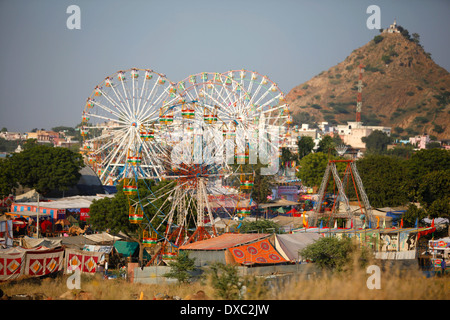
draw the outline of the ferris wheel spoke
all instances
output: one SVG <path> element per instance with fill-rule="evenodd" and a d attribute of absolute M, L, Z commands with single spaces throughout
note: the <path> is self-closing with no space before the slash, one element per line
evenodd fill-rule
<path fill-rule="evenodd" d="M 119 120 L 115 118 L 109 118 L 105 116 L 100 115 L 92 113 L 89 113 L 89 116 L 92 117 L 99 119 L 110 121 L 122 124 L 126 125 L 125 124 L 127 123 L 121 120 Z"/>
<path fill-rule="evenodd" d="M 104 96 L 107 101 L 114 107 L 119 110 L 122 115 L 120 116 L 123 117 L 127 117 L 128 119 L 131 117 L 131 113 L 130 113 L 128 108 L 126 107 L 124 99 L 116 89 L 117 85 L 111 84 L 110 87 L 117 99 L 117 101 L 113 98 L 108 93 L 104 91 L 102 96 Z"/>
<path fill-rule="evenodd" d="M 122 103 L 118 102 L 115 101 L 114 98 L 110 97 L 109 93 L 104 90 L 101 88 L 99 88 L 100 94 L 101 92 L 101 97 L 104 97 L 113 107 L 119 111 L 119 113 L 115 112 L 114 112 L 112 108 L 109 108 L 95 100 L 92 100 L 94 104 L 106 111 L 106 112 L 115 114 L 117 118 L 123 118 L 125 114 L 125 116 L 129 116 L 129 114 L 127 114 L 126 109 L 123 108 Z M 110 84 L 110 89 L 111 87 L 113 91 L 115 86 L 111 85 Z"/>
<path fill-rule="evenodd" d="M 124 139 L 121 140 L 120 143 L 116 149 L 110 156 L 110 157 L 109 161 L 105 164 L 105 172 L 107 168 L 113 167 L 112 164 L 113 164 L 113 160 L 115 160 L 119 153 L 119 155 L 119 159 L 122 159 L 124 154 L 124 153 L 128 152 L 121 148 L 126 144 L 126 138 L 129 133 L 129 131 L 127 131 L 126 136 L 125 134 Z M 118 161 L 116 160 L 114 167 L 115 168 L 117 167 Z M 120 152 L 118 151 L 122 150 L 122 152 L 118 153 Z"/>
<path fill-rule="evenodd" d="M 154 98 L 156 94 L 157 88 L 159 87 L 158 82 L 159 82 L 161 77 L 157 76 L 159 77 L 157 81 L 153 83 L 153 85 L 150 91 L 145 99 L 141 109 L 138 110 L 137 115 L 140 119 L 145 118 L 145 114 L 148 110 L 152 110 L 153 105 L 157 104 L 159 100 L 158 98 L 155 102 Z M 147 93 L 148 91 L 148 87 L 145 91 Z M 150 105 L 147 104 L 151 103 L 150 104 Z"/>

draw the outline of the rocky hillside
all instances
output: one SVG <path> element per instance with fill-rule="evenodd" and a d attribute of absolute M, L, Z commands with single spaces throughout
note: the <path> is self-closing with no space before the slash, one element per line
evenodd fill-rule
<path fill-rule="evenodd" d="M 397 33 L 381 33 L 365 45 L 353 51 L 344 61 L 291 90 L 286 97 L 293 113 L 296 124 L 326 121 L 335 124 L 344 124 L 348 121 L 355 121 L 358 76 L 360 63 L 364 64 L 361 119 L 365 125 L 382 125 L 392 127 L 393 133 L 399 137 L 407 137 L 425 133 L 443 139 L 450 139 L 450 73 L 435 63 L 417 40 L 413 41 L 410 37 Z"/>

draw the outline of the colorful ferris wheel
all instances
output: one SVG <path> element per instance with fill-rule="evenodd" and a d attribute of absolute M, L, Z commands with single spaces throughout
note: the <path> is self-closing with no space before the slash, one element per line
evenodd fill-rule
<path fill-rule="evenodd" d="M 252 208 L 251 194 L 254 183 L 254 173 L 250 164 L 256 163 L 258 145 L 268 144 L 273 152 L 278 153 L 280 134 L 290 122 L 290 115 L 283 94 L 273 82 L 257 73 L 243 70 L 220 73 L 204 72 L 192 75 L 176 83 L 170 82 L 164 75 L 151 70 L 135 68 L 115 73 L 99 84 L 88 99 L 83 114 L 81 133 L 84 138 L 83 151 L 86 160 L 95 170 L 104 184 L 116 185 L 122 183 L 123 193 L 127 195 L 129 203 L 129 222 L 141 226 L 143 243 L 147 246 L 159 247 L 153 258 L 169 259 L 175 256 L 178 246 L 218 235 L 215 223 L 218 218 L 244 218 L 250 215 Z M 151 181 L 164 181 L 163 187 L 153 189 Z M 139 193 L 140 180 L 148 191 L 145 196 Z M 277 128 L 275 137 L 267 134 Z"/>
<path fill-rule="evenodd" d="M 164 233 L 164 239 L 160 254 L 167 259 L 179 245 L 212 237 L 217 235 L 215 221 L 220 217 L 231 218 L 238 214 L 250 215 L 250 193 L 244 194 L 243 189 L 250 191 L 253 185 L 253 172 L 243 172 L 235 162 L 249 163 L 245 158 L 240 159 L 236 151 L 236 146 L 240 136 L 245 136 L 247 132 L 239 132 L 235 115 L 237 110 L 243 103 L 240 93 L 233 80 L 229 80 L 222 74 L 205 72 L 192 75 L 177 83 L 177 90 L 180 100 L 173 106 L 163 106 L 160 113 L 160 120 L 164 127 L 158 131 L 165 135 L 165 140 L 171 147 L 167 149 L 166 158 L 170 159 L 162 177 L 169 182 L 164 189 L 159 190 L 143 200 L 143 207 L 152 206 L 162 198 L 167 200 L 159 206 L 164 207 L 170 204 L 158 226 L 152 225 L 158 233 Z M 248 203 L 247 210 L 240 210 L 239 204 Z"/>
<path fill-rule="evenodd" d="M 290 131 L 290 126 L 292 123 L 292 117 L 284 94 L 279 88 L 277 84 L 268 77 L 257 72 L 243 69 L 239 70 L 231 70 L 224 73 L 227 78 L 235 81 L 235 85 L 240 89 L 244 103 L 238 111 L 239 118 L 249 119 L 249 122 L 252 122 L 267 132 L 276 130 L 280 136 L 279 143 L 281 147 L 285 147 L 289 145 Z"/>
<path fill-rule="evenodd" d="M 155 138 L 155 124 L 159 118 L 160 106 L 164 104 L 173 104 L 178 100 L 174 93 L 174 84 L 167 79 L 165 75 L 148 69 L 132 69 L 119 71 L 112 75 L 107 77 L 95 87 L 92 93 L 87 99 L 82 118 L 81 134 L 84 138 L 83 145 L 83 151 L 86 156 L 86 160 L 94 169 L 104 185 L 114 185 L 124 177 L 124 169 L 129 157 L 134 157 L 135 161 L 139 161 L 143 176 L 149 178 L 159 177 L 162 170 L 159 155 L 161 151 L 160 144 L 150 142 Z"/>

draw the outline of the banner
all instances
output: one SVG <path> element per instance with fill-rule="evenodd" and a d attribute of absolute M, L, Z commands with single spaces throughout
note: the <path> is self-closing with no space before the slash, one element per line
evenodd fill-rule
<path fill-rule="evenodd" d="M 104 256 L 104 252 L 92 252 L 84 251 L 73 249 L 66 249 L 66 254 L 65 273 L 70 273 L 77 268 L 83 273 L 95 273 L 97 269 L 97 265 L 103 260 Z"/>
<path fill-rule="evenodd" d="M 31 249 L 26 249 L 19 247 L 8 249 L 0 251 L 0 281 L 12 280 L 24 275 L 35 276 L 42 276 L 62 270 L 64 255 L 64 249 L 60 248 L 56 249 L 49 249 L 45 247 L 39 247 Z"/>
<path fill-rule="evenodd" d="M 25 251 L 23 250 L 17 250 L 13 248 L 13 249 L 0 250 L 0 281 L 3 281 L 15 279 L 22 275 L 23 275 Z"/>
<path fill-rule="evenodd" d="M 42 276 L 62 270 L 63 264 L 64 252 L 64 248 L 55 249 L 32 251 L 27 251 L 25 257 L 25 275 L 38 276 Z"/>

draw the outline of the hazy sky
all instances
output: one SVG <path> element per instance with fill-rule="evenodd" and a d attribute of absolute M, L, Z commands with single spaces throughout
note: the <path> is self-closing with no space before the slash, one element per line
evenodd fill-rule
<path fill-rule="evenodd" d="M 139 0 L 69 0 L 0 0 L 0 39 L 1 43 L 0 74 L 0 127 L 7 127 L 9 131 L 28 131 L 35 127 L 49 129 L 59 125 L 74 126 L 81 122 L 81 115 L 86 99 L 103 79 L 121 69 L 138 68 L 151 69 L 164 74 L 172 81 L 177 82 L 192 74 L 203 72 L 223 72 L 233 69 L 248 69 L 268 76 L 287 94 L 292 88 L 342 61 L 355 49 L 369 42 L 380 31 L 367 29 L 366 22 L 370 15 L 365 12 L 369 5 L 378 5 L 381 10 L 381 24 L 384 29 L 396 18 L 399 25 L 421 36 L 421 43 L 437 64 L 450 71 L 449 47 L 450 43 L 450 0 L 397 0 L 393 1 L 365 0 L 180 0 L 167 1 Z M 81 11 L 81 30 L 70 30 L 65 26 L 70 14 L 66 13 L 67 7 L 74 4 L 79 6 Z"/>

